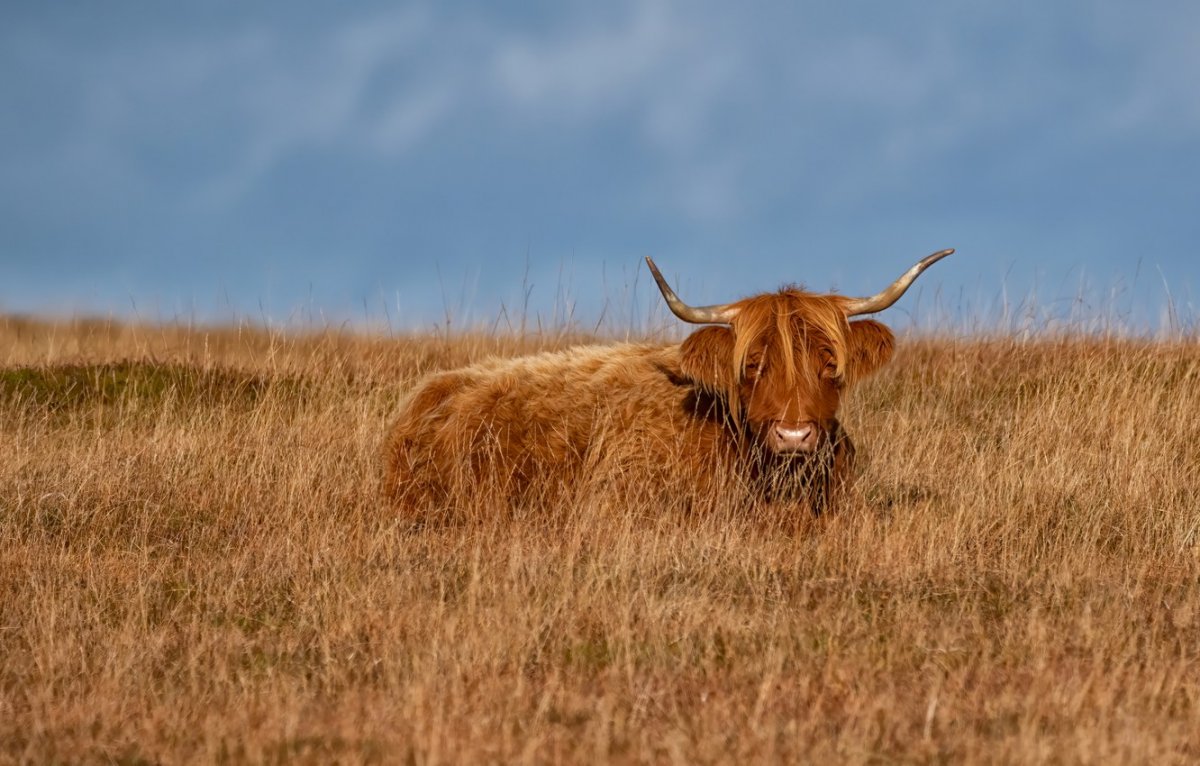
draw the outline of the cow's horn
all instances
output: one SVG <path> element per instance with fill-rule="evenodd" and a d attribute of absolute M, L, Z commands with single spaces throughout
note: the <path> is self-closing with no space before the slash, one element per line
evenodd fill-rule
<path fill-rule="evenodd" d="M 729 304 L 694 307 L 683 302 L 670 287 L 650 257 L 646 255 L 645 259 L 662 294 L 672 312 L 680 319 L 686 322 L 698 324 L 729 324 L 737 314 L 737 309 L 730 308 Z"/>
<path fill-rule="evenodd" d="M 885 310 L 894 304 L 907 290 L 919 275 L 932 264 L 956 251 L 953 249 L 945 249 L 932 254 L 926 257 L 913 266 L 891 285 L 887 288 L 873 297 L 848 299 L 846 310 L 847 316 L 853 316 L 876 313 Z"/>

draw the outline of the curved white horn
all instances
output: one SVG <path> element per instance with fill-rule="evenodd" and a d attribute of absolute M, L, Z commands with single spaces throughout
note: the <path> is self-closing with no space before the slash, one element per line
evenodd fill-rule
<path fill-rule="evenodd" d="M 892 306 L 907 290 L 919 275 L 932 264 L 956 251 L 952 248 L 936 252 L 924 258 L 912 267 L 886 289 L 872 297 L 849 299 L 846 310 L 847 316 L 855 316 L 880 312 Z"/>
<path fill-rule="evenodd" d="M 645 259 L 660 290 L 670 309 L 677 317 L 686 322 L 700 324 L 729 324 L 737 314 L 736 310 L 731 308 L 729 304 L 694 307 L 683 302 L 675 293 L 667 283 L 651 258 L 647 255 Z"/>

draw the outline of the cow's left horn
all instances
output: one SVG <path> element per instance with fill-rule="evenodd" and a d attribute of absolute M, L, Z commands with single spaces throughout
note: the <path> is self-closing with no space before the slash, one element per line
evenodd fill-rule
<path fill-rule="evenodd" d="M 737 314 L 737 310 L 733 308 L 728 304 L 694 307 L 683 302 L 674 292 L 667 283 L 650 257 L 646 255 L 645 259 L 660 290 L 670 309 L 677 317 L 686 322 L 698 324 L 729 324 Z"/>
<path fill-rule="evenodd" d="M 932 264 L 956 251 L 952 249 L 945 249 L 932 254 L 926 257 L 913 266 L 891 285 L 883 291 L 872 297 L 864 298 L 848 299 L 846 306 L 847 316 L 853 316 L 876 313 L 885 310 L 894 304 L 907 290 L 919 275 Z"/>

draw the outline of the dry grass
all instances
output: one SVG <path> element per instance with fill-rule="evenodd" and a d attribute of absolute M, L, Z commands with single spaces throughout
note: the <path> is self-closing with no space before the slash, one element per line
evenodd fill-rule
<path fill-rule="evenodd" d="M 1200 346 L 1073 338 L 909 341 L 884 373 L 854 395 L 845 419 L 865 458 L 856 507 L 785 534 L 749 519 L 656 519 L 653 507 L 606 513 L 581 507 L 553 524 L 531 513 L 514 521 L 406 530 L 378 500 L 379 444 L 399 399 L 417 375 L 493 353 L 512 354 L 563 345 L 567 339 L 468 338 L 383 340 L 333 333 L 310 336 L 0 320 L 0 731 L 0 760 L 45 762 L 635 762 L 826 761 L 1181 762 L 1200 759 Z"/>

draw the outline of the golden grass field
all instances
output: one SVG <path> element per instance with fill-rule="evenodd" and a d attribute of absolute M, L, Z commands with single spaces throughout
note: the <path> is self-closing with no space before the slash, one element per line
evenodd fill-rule
<path fill-rule="evenodd" d="M 482 336 L 384 338 L 334 331 L 290 334 L 249 328 L 217 330 L 0 319 L 0 761 L 77 763 L 395 763 L 1041 762 L 1174 763 L 1200 760 L 1200 344 L 1044 334 L 1015 338 L 901 338 L 895 362 L 850 397 L 842 418 L 860 449 L 859 494 L 839 514 L 785 525 L 754 518 L 678 518 L 647 507 L 602 510 L 603 504 L 466 524 L 407 527 L 379 499 L 381 441 L 402 397 L 419 375 L 484 357 L 558 348 L 581 338 Z"/>

